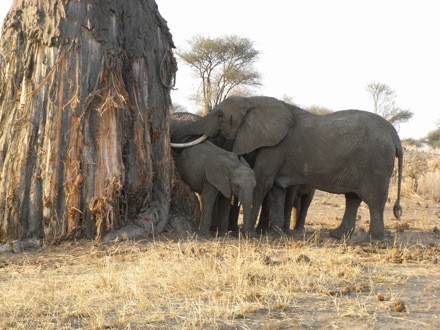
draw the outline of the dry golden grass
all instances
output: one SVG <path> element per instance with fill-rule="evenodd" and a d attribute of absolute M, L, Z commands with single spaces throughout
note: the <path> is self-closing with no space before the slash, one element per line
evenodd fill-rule
<path fill-rule="evenodd" d="M 247 240 L 233 238 L 202 241 L 192 238 L 179 239 L 166 233 L 149 240 L 103 243 L 86 241 L 68 242 L 20 254 L 0 253 L 0 329 L 295 329 L 299 328 L 408 329 L 440 329 L 440 239 L 439 168 L 438 155 L 425 153 L 415 154 L 407 152 L 405 156 L 404 193 L 402 198 L 403 216 L 401 221 L 396 221 L 391 211 L 396 197 L 395 181 L 391 185 L 390 200 L 385 209 L 385 227 L 392 237 L 382 244 L 363 243 L 358 238 L 366 235 L 369 228 L 368 207 L 362 202 L 358 214 L 357 228 L 350 242 L 339 242 L 329 238 L 328 230 L 339 225 L 343 215 L 345 202 L 343 196 L 317 192 L 310 208 L 306 225 L 307 233 L 300 237 L 285 237 L 277 239 Z"/>
<path fill-rule="evenodd" d="M 418 187 L 417 191 L 420 195 L 427 196 L 439 202 L 440 202 L 440 170 L 436 170 L 433 172 L 427 172 L 420 178 Z"/>
<path fill-rule="evenodd" d="M 0 329 L 32 329 L 158 329 L 231 329 L 332 327 L 361 326 L 408 324 L 419 326 L 440 326 L 439 306 L 427 292 L 421 296 L 411 286 L 421 278 L 434 280 L 424 283 L 438 292 L 440 284 L 437 280 L 439 247 L 368 245 L 350 245 L 322 239 L 318 230 L 305 238 L 288 238 L 255 240 L 249 241 L 231 238 L 200 242 L 195 239 L 174 240 L 163 238 L 159 240 L 109 243 L 67 242 L 61 245 L 19 255 L 3 255 L 0 264 Z M 400 301 L 405 304 L 406 310 L 398 313 L 392 309 Z"/>

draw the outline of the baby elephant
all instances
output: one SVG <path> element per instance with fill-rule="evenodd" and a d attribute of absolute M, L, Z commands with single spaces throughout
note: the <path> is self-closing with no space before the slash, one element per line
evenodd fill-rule
<path fill-rule="evenodd" d="M 205 237 L 209 237 L 212 218 L 216 215 L 219 235 L 226 234 L 228 227 L 229 214 L 231 194 L 233 193 L 239 199 L 243 206 L 243 215 L 244 219 L 250 217 L 252 208 L 253 192 L 256 182 L 254 172 L 244 159 L 240 158 L 235 154 L 219 147 L 208 141 L 202 143 L 185 149 L 179 154 L 175 153 L 173 154 L 176 166 L 183 179 L 193 190 L 201 195 L 202 205 L 202 221 L 200 227 L 199 234 Z M 214 212 L 214 205 L 216 209 Z"/>

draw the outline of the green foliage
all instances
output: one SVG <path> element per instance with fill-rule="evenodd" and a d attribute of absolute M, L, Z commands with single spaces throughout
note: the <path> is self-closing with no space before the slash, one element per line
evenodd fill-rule
<path fill-rule="evenodd" d="M 384 83 L 373 82 L 368 84 L 366 88 L 367 93 L 369 94 L 373 102 L 373 112 L 383 117 L 389 121 L 395 126 L 408 121 L 413 117 L 413 112 L 409 110 L 399 108 L 396 104 L 395 100 L 397 96 L 394 90 Z"/>
<path fill-rule="evenodd" d="M 260 52 L 254 49 L 252 40 L 234 35 L 229 35 L 221 37 L 213 38 L 197 35 L 188 41 L 189 46 L 189 50 L 176 52 L 180 59 L 190 66 L 201 80 L 201 90 L 196 100 L 201 101 L 204 105 L 204 112 L 207 113 L 228 96 L 231 92 L 239 86 L 249 86 L 253 87 L 261 85 L 261 76 L 252 65 L 257 61 Z"/>
<path fill-rule="evenodd" d="M 435 148 L 440 148 L 440 127 L 438 127 L 438 128 L 433 131 L 432 131 L 427 135 L 426 140 L 427 144 Z"/>
<path fill-rule="evenodd" d="M 410 146 L 417 147 L 417 148 L 421 147 L 424 141 L 423 140 L 425 139 L 419 140 L 418 140 L 411 138 L 407 138 L 402 140 L 402 144 L 405 146 Z"/>

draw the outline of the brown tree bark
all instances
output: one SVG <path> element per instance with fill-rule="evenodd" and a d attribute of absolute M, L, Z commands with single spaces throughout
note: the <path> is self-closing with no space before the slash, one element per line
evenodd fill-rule
<path fill-rule="evenodd" d="M 100 237 L 108 232 L 121 227 L 133 220 L 147 232 L 160 232 L 167 224 L 171 195 L 172 161 L 170 157 L 167 115 L 171 104 L 169 91 L 177 67 L 172 50 L 174 46 L 166 22 L 160 15 L 155 0 L 43 0 L 14 0 L 3 26 L 0 51 L 0 238 L 19 239 L 30 237 L 44 237 L 48 242 L 71 237 Z"/>

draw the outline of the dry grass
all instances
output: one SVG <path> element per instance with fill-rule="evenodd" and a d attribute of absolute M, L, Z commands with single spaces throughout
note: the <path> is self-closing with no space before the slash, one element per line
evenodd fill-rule
<path fill-rule="evenodd" d="M 417 192 L 421 195 L 426 196 L 437 201 L 440 201 L 440 170 L 436 170 L 433 172 L 427 172 L 420 178 Z"/>
<path fill-rule="evenodd" d="M 438 275 L 438 247 L 390 247 L 374 245 L 348 245 L 321 240 L 318 230 L 307 239 L 282 238 L 274 240 L 250 241 L 235 239 L 222 239 L 210 241 L 198 241 L 194 239 L 128 242 L 94 244 L 89 242 L 64 243 L 63 245 L 21 255 L 10 255 L 0 261 L 0 328 L 31 329 L 77 329 L 81 328 L 102 329 L 155 329 L 159 328 L 192 329 L 264 328 L 275 325 L 275 328 L 344 326 L 348 324 L 374 325 L 382 319 L 393 325 L 398 314 L 406 322 L 422 325 L 440 325 L 439 319 L 431 318 L 440 310 L 428 301 L 420 308 L 430 319 L 414 318 L 417 304 L 414 298 L 404 301 L 407 306 L 405 312 L 392 312 L 393 304 L 412 295 L 406 288 L 413 281 Z M 376 297 L 382 295 L 381 301 Z"/>
<path fill-rule="evenodd" d="M 330 239 L 328 230 L 339 225 L 344 211 L 344 196 L 317 192 L 310 208 L 306 225 L 307 231 L 303 236 L 248 241 L 234 238 L 200 241 L 194 238 L 179 239 L 166 234 L 148 240 L 106 243 L 95 243 L 88 241 L 65 242 L 60 245 L 20 254 L 0 254 L 0 329 L 255 329 L 340 328 L 367 329 L 376 328 L 399 329 L 440 329 L 440 234 L 439 229 L 440 205 L 433 196 L 439 196 L 438 156 L 423 153 L 422 157 L 408 153 L 405 157 L 405 182 L 408 192 L 402 197 L 403 217 L 398 222 L 391 213 L 396 194 L 394 181 L 385 212 L 385 227 L 392 237 L 382 244 L 363 243 L 358 238 L 365 236 L 369 226 L 368 207 L 362 202 L 358 214 L 357 229 L 351 242 L 341 242 Z"/>
<path fill-rule="evenodd" d="M 403 194 L 409 196 L 415 193 L 440 202 L 440 153 L 436 150 L 421 150 L 420 148 L 405 146 L 403 174 Z M 396 178 L 394 174 L 394 182 Z"/>

